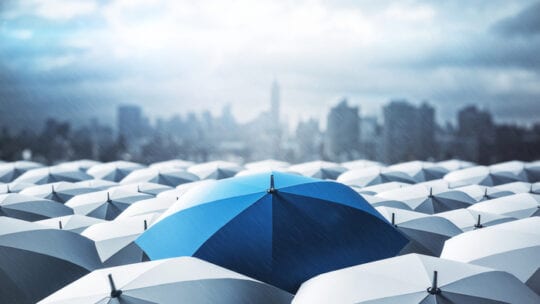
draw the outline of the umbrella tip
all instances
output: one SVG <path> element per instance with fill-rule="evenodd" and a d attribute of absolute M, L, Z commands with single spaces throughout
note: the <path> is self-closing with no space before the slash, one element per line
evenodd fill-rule
<path fill-rule="evenodd" d="M 114 281 L 112 277 L 112 274 L 108 274 L 108 277 L 111 290 L 110 295 L 111 298 L 117 298 L 121 296 L 122 292 L 121 290 L 116 289 L 116 287 Z"/>
<path fill-rule="evenodd" d="M 59 225 L 59 229 L 62 230 L 63 228 L 62 222 L 61 219 L 58 223 Z"/>
<path fill-rule="evenodd" d="M 484 198 L 489 198 L 488 195 L 488 189 L 486 186 L 484 193 Z"/>
<path fill-rule="evenodd" d="M 140 189 L 140 185 L 137 185 L 137 192 L 140 193 L 141 192 Z"/>
<path fill-rule="evenodd" d="M 111 202 L 110 195 L 110 194 L 107 190 L 107 202 Z"/>
<path fill-rule="evenodd" d="M 55 192 L 55 189 L 54 184 L 51 184 L 51 191 L 54 195 Z"/>
<path fill-rule="evenodd" d="M 10 187 L 8 183 L 6 186 L 6 193 L 11 193 Z"/>
<path fill-rule="evenodd" d="M 485 227 L 481 224 L 481 216 L 479 213 L 477 217 L 477 223 L 473 226 L 476 228 L 481 228 Z"/>
<path fill-rule="evenodd" d="M 440 293 L 441 291 L 439 287 L 438 289 L 437 280 L 438 273 L 437 271 L 433 271 L 433 277 L 432 286 L 427 288 L 427 292 L 430 294 L 435 295 Z"/>
<path fill-rule="evenodd" d="M 144 221 L 144 230 L 146 231 L 148 227 L 146 218 Z"/>
<path fill-rule="evenodd" d="M 396 227 L 398 226 L 395 224 L 395 215 L 394 211 L 391 215 L 391 224 Z"/>
<path fill-rule="evenodd" d="M 432 196 L 433 198 L 433 187 L 430 187 L 429 194 L 430 199 Z"/>
<path fill-rule="evenodd" d="M 276 192 L 276 190 L 274 186 L 274 177 L 273 175 L 274 174 L 270 175 L 270 187 L 267 191 L 267 192 L 272 194 Z"/>

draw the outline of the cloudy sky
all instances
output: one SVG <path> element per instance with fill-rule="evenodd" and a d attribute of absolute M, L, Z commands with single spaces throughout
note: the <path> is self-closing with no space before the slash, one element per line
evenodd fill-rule
<path fill-rule="evenodd" d="M 58 115 L 70 118 L 97 116 L 104 120 L 114 115 L 114 105 L 121 103 L 139 103 L 152 117 L 208 108 L 217 114 L 225 103 L 232 103 L 234 114 L 242 120 L 250 119 L 268 107 L 271 81 L 277 77 L 282 89 L 282 109 L 291 121 L 312 116 L 321 118 L 343 96 L 360 106 L 363 115 L 380 115 L 380 107 L 393 98 L 406 98 L 414 102 L 427 100 L 436 105 L 438 120 L 452 119 L 460 106 L 473 103 L 491 110 L 499 121 L 530 123 L 540 115 L 540 2 L 495 0 L 457 1 L 372 1 L 352 0 L 324 1 L 304 0 L 286 1 L 264 0 L 229 1 L 97 0 L 1 0 L 0 8 L 0 114 L 4 122 L 32 122 L 33 116 Z"/>

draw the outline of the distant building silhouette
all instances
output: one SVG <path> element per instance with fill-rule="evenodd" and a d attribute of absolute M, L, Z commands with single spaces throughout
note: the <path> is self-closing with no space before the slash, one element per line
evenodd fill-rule
<path fill-rule="evenodd" d="M 473 160 L 480 163 L 486 164 L 491 162 L 493 154 L 492 150 L 495 142 L 495 129 L 491 114 L 487 111 L 480 110 L 475 106 L 468 106 L 458 111 L 458 130 L 457 134 L 458 140 L 458 144 L 463 147 L 459 152 L 458 156 L 467 159 Z"/>
<path fill-rule="evenodd" d="M 404 100 L 394 100 L 384 107 L 383 111 L 384 117 L 383 146 L 384 161 L 388 163 L 395 163 L 409 160 L 420 159 L 424 160 L 435 156 L 435 133 L 434 109 L 425 103 L 418 108 Z"/>
<path fill-rule="evenodd" d="M 360 132 L 359 108 L 355 107 L 349 106 L 346 99 L 343 99 L 339 104 L 331 109 L 327 117 L 327 128 L 324 143 L 324 151 L 328 159 L 335 161 L 344 161 L 352 159 L 358 156 Z"/>
<path fill-rule="evenodd" d="M 296 156 L 298 162 L 310 161 L 315 160 L 319 160 L 321 156 L 322 135 L 319 126 L 319 122 L 315 119 L 310 119 L 306 121 L 300 121 L 297 126 L 295 134 L 296 138 L 297 150 Z"/>
<path fill-rule="evenodd" d="M 143 120 L 142 111 L 140 107 L 135 105 L 122 105 L 118 107 L 117 114 L 117 121 L 118 133 L 119 137 L 123 137 L 126 142 L 130 143 L 142 135 L 143 131 Z"/>

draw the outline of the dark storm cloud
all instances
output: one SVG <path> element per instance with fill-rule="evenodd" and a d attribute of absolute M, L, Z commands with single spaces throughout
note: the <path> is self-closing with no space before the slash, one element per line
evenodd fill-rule
<path fill-rule="evenodd" d="M 537 2 L 523 9 L 521 12 L 514 16 L 501 20 L 495 24 L 492 28 L 493 31 L 502 35 L 506 37 L 519 36 L 531 36 L 540 34 L 540 2 Z"/>

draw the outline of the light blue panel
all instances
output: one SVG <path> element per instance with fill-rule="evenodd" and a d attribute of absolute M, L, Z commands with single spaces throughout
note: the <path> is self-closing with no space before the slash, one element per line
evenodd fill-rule
<path fill-rule="evenodd" d="M 217 231 L 229 222 L 233 218 L 267 194 L 265 191 L 229 199 L 220 200 L 186 209 L 172 215 L 164 219 L 153 226 L 141 235 L 136 242 L 147 254 L 152 260 L 180 256 L 190 256 L 198 250 L 201 245 Z"/>

